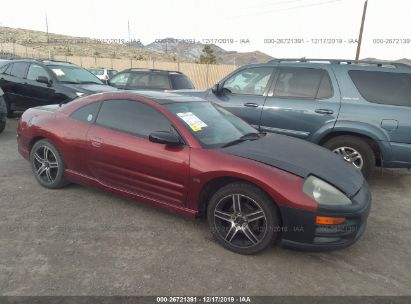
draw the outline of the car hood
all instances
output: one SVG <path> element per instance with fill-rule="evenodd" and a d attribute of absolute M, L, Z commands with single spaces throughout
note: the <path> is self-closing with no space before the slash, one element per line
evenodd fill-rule
<path fill-rule="evenodd" d="M 249 159 L 269 165 L 299 176 L 303 178 L 313 175 L 331 184 L 350 197 L 354 196 L 362 186 L 365 181 L 361 172 L 345 161 L 339 156 L 320 146 L 298 139 L 287 136 L 274 134 L 268 134 L 259 139 L 250 141 L 246 141 L 220 149 L 222 152 Z"/>
<path fill-rule="evenodd" d="M 91 84 L 67 84 L 67 86 L 72 88 L 72 89 L 77 91 L 80 92 L 89 94 L 94 93 L 106 92 L 113 91 L 117 91 L 117 89 L 113 87 L 107 85 Z"/>

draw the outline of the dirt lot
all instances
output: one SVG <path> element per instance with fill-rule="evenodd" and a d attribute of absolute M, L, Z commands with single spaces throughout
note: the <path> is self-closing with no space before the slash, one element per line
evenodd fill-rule
<path fill-rule="evenodd" d="M 38 185 L 31 173 L 29 164 L 17 152 L 15 134 L 16 120 L 9 120 L 6 131 L 0 135 L 0 295 L 400 295 L 410 295 L 411 263 L 411 174 L 405 170 L 385 170 L 376 174 L 370 181 L 373 198 L 373 204 L 367 231 L 360 241 L 348 249 L 330 253 L 303 253 L 275 247 L 257 256 L 242 256 L 225 250 L 213 241 L 203 220 L 190 220 L 94 189 L 73 185 L 61 190 L 46 190 Z"/>

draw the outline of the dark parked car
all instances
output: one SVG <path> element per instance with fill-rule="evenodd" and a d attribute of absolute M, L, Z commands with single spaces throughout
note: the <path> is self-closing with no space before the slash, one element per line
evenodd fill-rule
<path fill-rule="evenodd" d="M 128 90 L 157 90 L 161 91 L 187 89 L 195 89 L 191 81 L 187 76 L 180 72 L 152 69 L 128 69 L 114 75 L 108 82 L 108 84 L 116 88 Z"/>
<path fill-rule="evenodd" d="M 188 94 L 202 97 L 215 102 L 244 119 L 260 131 L 279 133 L 301 138 L 323 146 L 333 151 L 362 171 L 366 177 L 371 175 L 376 166 L 396 168 L 411 168 L 411 67 L 399 63 L 361 62 L 357 63 L 347 60 L 339 60 L 297 59 L 285 60 L 278 59 L 267 63 L 243 66 L 226 77 L 208 91 L 180 92 L 180 94 Z"/>
<path fill-rule="evenodd" d="M 65 103 L 85 94 L 115 90 L 111 87 L 106 85 L 94 75 L 85 69 L 73 64 L 65 62 L 53 61 L 23 60 L 13 60 L 0 68 L 0 87 L 3 90 L 9 116 L 15 111 L 21 111 L 31 107 L 59 103 Z"/>
<path fill-rule="evenodd" d="M 19 151 L 31 164 L 34 176 L 41 185 L 48 188 L 59 188 L 71 182 L 99 187 L 149 204 L 192 217 L 207 215 L 211 233 L 225 248 L 244 254 L 256 253 L 273 244 L 278 237 L 283 245 L 300 249 L 323 250 L 343 248 L 355 242 L 364 232 L 371 201 L 368 187 L 361 173 L 336 155 L 321 147 L 301 140 L 281 135 L 260 133 L 242 120 L 220 107 L 198 98 L 160 92 L 133 93 L 119 92 L 98 94 L 79 99 L 63 106 L 46 106 L 27 110 L 20 119 L 17 130 Z"/>
<path fill-rule="evenodd" d="M 0 86 L 0 132 L 1 134 L 4 130 L 6 126 L 6 123 L 7 109 L 4 97 L 4 93 Z M 0 59 L 0 68 L 9 62 L 11 61 L 7 60 Z"/>
<path fill-rule="evenodd" d="M 1 88 L 0 89 L 0 132 L 1 134 L 4 130 L 6 126 L 7 109 L 5 101 L 3 96 L 3 92 Z"/>

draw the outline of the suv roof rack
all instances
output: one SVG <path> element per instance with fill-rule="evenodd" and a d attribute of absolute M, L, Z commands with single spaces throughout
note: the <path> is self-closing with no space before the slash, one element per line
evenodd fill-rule
<path fill-rule="evenodd" d="M 54 62 L 63 63 L 74 64 L 68 61 L 60 60 L 41 59 L 37 61 L 46 62 Z"/>
<path fill-rule="evenodd" d="M 142 71 L 159 72 L 176 73 L 182 74 L 183 73 L 179 71 L 169 70 L 153 69 L 147 68 L 130 68 L 123 71 Z"/>
<path fill-rule="evenodd" d="M 381 67 L 385 66 L 404 67 L 411 68 L 411 66 L 408 65 L 403 63 L 398 62 L 386 61 L 380 60 L 382 61 L 374 60 L 376 61 L 370 60 L 358 60 L 358 61 L 350 59 L 334 59 L 312 58 L 308 58 L 302 57 L 304 58 L 279 58 L 268 61 L 268 63 L 292 62 L 327 62 L 331 64 L 358 64 L 375 65 Z"/>

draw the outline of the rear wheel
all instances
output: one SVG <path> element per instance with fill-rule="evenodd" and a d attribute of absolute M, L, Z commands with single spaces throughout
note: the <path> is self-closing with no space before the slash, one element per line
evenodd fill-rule
<path fill-rule="evenodd" d="M 212 197 L 208 205 L 207 216 L 210 230 L 217 241 L 226 248 L 232 251 L 243 254 L 255 254 L 265 249 L 274 243 L 278 235 L 279 217 L 277 210 L 273 202 L 263 191 L 256 187 L 247 183 L 241 182 L 236 182 L 225 186 L 218 190 Z"/>
<path fill-rule="evenodd" d="M 370 145 L 364 140 L 360 138 L 353 136 L 340 136 L 331 139 L 324 144 L 324 147 L 339 155 L 346 161 L 352 164 L 352 165 L 363 173 L 364 177 L 368 177 L 372 175 L 375 170 L 376 162 L 376 157 L 374 152 Z"/>
<path fill-rule="evenodd" d="M 57 189 L 65 186 L 67 182 L 64 177 L 64 171 L 65 167 L 64 162 L 60 154 L 54 145 L 50 141 L 42 139 L 36 142 L 31 150 L 30 155 L 30 159 L 33 173 L 38 182 L 43 186 L 47 188 L 53 189 Z"/>
<path fill-rule="evenodd" d="M 4 130 L 6 126 L 6 121 L 4 120 L 5 121 L 0 121 L 0 132 L 1 134 Z"/>

